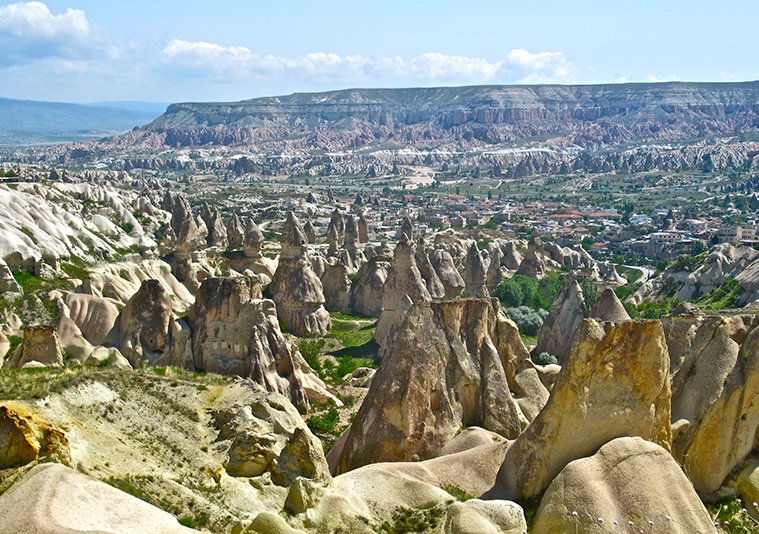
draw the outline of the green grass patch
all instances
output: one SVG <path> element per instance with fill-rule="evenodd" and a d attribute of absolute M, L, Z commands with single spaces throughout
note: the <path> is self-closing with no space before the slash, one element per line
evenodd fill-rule
<path fill-rule="evenodd" d="M 629 284 L 634 284 L 643 276 L 643 271 L 641 270 L 623 266 L 621 265 L 615 265 L 617 272 L 627 280 Z"/>
<path fill-rule="evenodd" d="M 701 296 L 694 301 L 699 306 L 715 309 L 737 308 L 743 292 L 738 282 L 732 278 L 727 278 L 720 287 L 709 293 Z"/>
<path fill-rule="evenodd" d="M 380 532 L 391 534 L 401 534 L 413 532 L 423 532 L 436 529 L 443 518 L 443 510 L 437 507 L 424 510 L 416 510 L 405 508 L 398 509 L 394 514 L 392 522 L 385 521 L 380 526 Z"/>
<path fill-rule="evenodd" d="M 336 408 L 332 406 L 325 412 L 310 417 L 305 421 L 310 430 L 316 434 L 326 435 L 338 435 L 337 428 L 340 419 L 339 414 Z"/>
<path fill-rule="evenodd" d="M 749 516 L 741 500 L 736 497 L 730 497 L 714 503 L 706 504 L 707 509 L 714 522 L 719 524 L 720 532 L 728 534 L 756 534 L 759 530 L 759 523 Z"/>
<path fill-rule="evenodd" d="M 79 266 L 69 263 L 62 263 L 61 268 L 69 277 L 73 278 L 82 279 L 86 278 L 90 274 L 87 270 Z"/>
<path fill-rule="evenodd" d="M 447 484 L 440 487 L 442 489 L 458 500 L 463 502 L 474 498 L 474 495 L 470 494 L 456 485 Z"/>

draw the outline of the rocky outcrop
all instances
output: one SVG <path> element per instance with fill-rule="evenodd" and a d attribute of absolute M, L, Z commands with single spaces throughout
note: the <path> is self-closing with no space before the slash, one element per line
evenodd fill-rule
<path fill-rule="evenodd" d="M 327 310 L 345 314 L 349 314 L 350 308 L 351 282 L 348 275 L 348 269 L 344 263 L 331 257 L 326 263 L 324 272 L 321 278 L 325 300 L 324 306 Z"/>
<path fill-rule="evenodd" d="M 283 396 L 251 388 L 251 392 L 244 401 L 213 412 L 215 424 L 219 431 L 218 441 L 226 444 L 226 459 L 223 466 L 230 475 L 240 477 L 258 477 L 267 472 L 274 484 L 291 488 L 288 501 L 295 501 L 300 488 L 318 485 L 327 486 L 332 481 L 321 443 L 310 431 L 294 407 Z M 303 510 L 291 510 L 299 513 Z"/>
<path fill-rule="evenodd" d="M 528 354 L 521 342 L 516 326 L 504 317 L 497 299 L 470 299 L 454 301 L 421 302 L 413 305 L 397 331 L 381 350 L 382 363 L 347 435 L 337 466 L 339 473 L 370 463 L 392 461 L 418 461 L 436 456 L 462 426 L 478 425 L 512 439 L 517 437 L 529 420 L 521 409 L 520 398 L 540 410 L 548 395 L 530 364 Z"/>
<path fill-rule="evenodd" d="M 243 243 L 243 247 L 246 257 L 251 258 L 257 258 L 261 256 L 261 249 L 265 240 L 263 234 L 253 220 L 249 219 L 246 225 Z"/>
<path fill-rule="evenodd" d="M 181 322 L 173 314 L 169 294 L 158 280 L 146 280 L 128 302 L 122 311 L 119 320 L 121 339 L 120 351 L 134 368 L 144 364 L 159 366 L 174 366 L 194 370 L 191 348 L 189 344 L 189 333 L 182 334 L 184 329 Z"/>
<path fill-rule="evenodd" d="M 20 293 L 21 289 L 4 259 L 0 258 L 0 294 L 8 292 Z"/>
<path fill-rule="evenodd" d="M 385 283 L 392 264 L 393 254 L 388 245 L 384 244 L 375 250 L 375 255 L 368 260 L 360 269 L 357 276 L 358 280 L 352 285 L 350 296 L 350 307 L 358 313 L 370 317 L 379 317 L 382 311 L 382 302 Z"/>
<path fill-rule="evenodd" d="M 545 270 L 544 249 L 542 241 L 535 230 L 528 243 L 528 247 L 526 256 L 520 264 L 517 273 L 527 276 L 531 278 L 540 279 L 545 275 Z"/>
<path fill-rule="evenodd" d="M 42 366 L 63 366 L 63 354 L 56 328 L 47 326 L 37 326 L 24 329 L 22 342 L 13 353 L 8 356 L 3 364 L 3 369 L 19 369 L 29 365 Z"/>
<path fill-rule="evenodd" d="M 232 216 L 227 226 L 227 236 L 230 245 L 238 245 L 242 247 L 245 235 L 245 227 L 237 214 L 233 212 Z"/>
<path fill-rule="evenodd" d="M 441 299 L 446 296 L 446 290 L 425 251 L 424 242 L 422 238 L 417 242 L 416 255 L 416 262 L 420 273 L 426 284 L 427 289 L 432 299 Z"/>
<path fill-rule="evenodd" d="M 279 393 L 287 397 L 296 406 L 309 407 L 309 399 L 304 383 L 303 373 L 294 359 L 292 351 L 280 330 L 275 303 L 269 300 L 262 300 L 260 286 L 245 278 L 209 278 L 203 283 L 189 315 L 192 331 L 193 354 L 196 367 L 207 372 L 249 378 L 267 390 Z"/>
<path fill-rule="evenodd" d="M 52 462 L 73 466 L 68 439 L 62 431 L 29 415 L 22 414 L 5 406 L 0 406 L 0 469 L 8 469 L 36 462 L 43 463 Z"/>
<path fill-rule="evenodd" d="M 717 491 L 729 473 L 744 459 L 754 446 L 756 433 L 759 426 L 758 394 L 759 388 L 759 323 L 754 315 L 726 317 L 685 316 L 665 317 L 662 321 L 672 361 L 672 396 L 673 454 L 688 473 L 697 491 L 707 494 Z"/>
<path fill-rule="evenodd" d="M 313 224 L 311 220 L 308 220 L 304 226 L 304 231 L 308 240 L 309 244 L 316 244 L 317 240 L 317 234 L 316 229 Z"/>
<path fill-rule="evenodd" d="M 540 495 L 565 466 L 571 461 L 591 454 L 612 439 L 625 436 L 637 436 L 671 449 L 669 359 L 663 331 L 660 321 L 629 321 L 617 323 L 604 323 L 589 319 L 582 322 L 573 352 L 561 372 L 545 407 L 530 425 L 516 440 L 507 453 L 495 486 L 489 495 L 495 498 L 527 500 Z"/>
<path fill-rule="evenodd" d="M 305 336 L 314 334 L 322 335 L 328 332 L 332 326 L 329 315 L 323 306 L 325 300 L 321 282 L 314 272 L 308 258 L 307 239 L 299 222 L 291 211 L 282 231 L 281 242 L 282 248 L 278 267 L 267 290 L 277 305 L 277 313 L 289 332 L 299 336 Z"/>
<path fill-rule="evenodd" d="M 587 317 L 601 321 L 626 321 L 631 319 L 621 302 L 612 289 L 608 288 L 604 290 L 594 306 L 593 305 Z"/>
<path fill-rule="evenodd" d="M 570 354 L 574 337 L 582 322 L 584 301 L 582 290 L 577 280 L 574 272 L 570 272 L 566 277 L 554 300 L 551 310 L 544 320 L 538 338 L 536 346 L 533 350 L 533 354 L 539 354 L 545 352 L 553 355 L 557 358 L 560 365 L 566 364 Z"/>
<path fill-rule="evenodd" d="M 359 248 L 359 239 L 357 223 L 355 219 L 352 215 L 348 215 L 345 219 L 344 234 L 344 247 L 347 257 L 344 258 L 344 262 L 348 268 L 354 271 L 358 270 L 367 260 Z"/>
<path fill-rule="evenodd" d="M 430 261 L 434 268 L 445 290 L 445 297 L 450 298 L 456 298 L 464 291 L 466 284 L 456 268 L 452 257 L 447 251 L 440 249 L 435 249 L 430 255 Z"/>
<path fill-rule="evenodd" d="M 493 243 L 488 246 L 489 259 L 486 276 L 486 284 L 489 291 L 491 291 L 504 279 L 504 275 L 501 269 L 501 265 L 504 255 L 500 247 Z"/>
<path fill-rule="evenodd" d="M 217 247 L 224 248 L 229 244 L 226 227 L 224 226 L 222 216 L 217 208 L 207 223 L 208 229 L 207 243 L 209 247 Z"/>
<path fill-rule="evenodd" d="M 360 244 L 365 244 L 369 242 L 369 232 L 368 223 L 364 215 L 364 211 L 359 211 L 358 219 L 357 222 L 359 241 Z"/>
<path fill-rule="evenodd" d="M 21 533 L 50 534 L 69 532 L 96 532 L 100 534 L 122 534 L 126 532 L 139 532 L 143 534 L 190 534 L 199 532 L 180 525 L 172 515 L 158 508 L 103 482 L 96 480 L 61 464 L 43 464 L 33 468 L 15 485 L 0 498 L 0 531 Z"/>
<path fill-rule="evenodd" d="M 487 286 L 487 266 L 482 257 L 476 245 L 472 244 L 469 249 L 464 261 L 465 281 L 466 286 L 465 290 L 472 295 L 478 297 L 486 297 L 490 295 Z"/>
<path fill-rule="evenodd" d="M 518 270 L 523 260 L 523 259 L 517 247 L 517 243 L 512 241 L 504 244 L 504 257 L 501 263 L 509 270 Z"/>
<path fill-rule="evenodd" d="M 592 456 L 570 462 L 551 483 L 542 498 L 532 531 L 537 534 L 547 534 L 555 532 L 581 532 L 591 534 L 601 534 L 609 532 L 643 532 L 655 534 L 685 534 L 715 531 L 709 514 L 678 464 L 664 448 L 637 437 L 622 437 L 606 443 Z"/>
<path fill-rule="evenodd" d="M 375 339 L 381 346 L 390 334 L 393 326 L 402 323 L 407 308 L 401 305 L 404 300 L 413 303 L 430 301 L 431 297 L 417 266 L 413 242 L 406 238 L 406 234 L 402 234 L 401 239 L 395 249 L 392 263 L 387 276 L 383 291 L 382 309 L 375 334 Z"/>
<path fill-rule="evenodd" d="M 331 215 L 327 230 L 327 239 L 329 247 L 329 255 L 335 255 L 343 243 L 343 238 L 345 227 L 345 221 L 341 212 L 336 208 Z"/>
<path fill-rule="evenodd" d="M 173 198 L 173 206 L 171 222 L 171 226 L 176 237 L 176 249 L 181 252 L 189 253 L 190 251 L 204 249 L 207 244 L 194 218 L 189 204 L 184 196 L 179 195 Z"/>

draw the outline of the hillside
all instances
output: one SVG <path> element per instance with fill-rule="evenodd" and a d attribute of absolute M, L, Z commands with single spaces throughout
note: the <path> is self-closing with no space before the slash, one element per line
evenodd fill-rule
<path fill-rule="evenodd" d="M 480 145 L 495 145 L 527 140 L 551 140 L 560 145 L 596 146 L 640 141 L 685 140 L 737 133 L 756 132 L 759 127 L 759 82 L 727 83 L 668 83 L 563 86 L 556 85 L 481 86 L 398 89 L 357 89 L 261 98 L 229 103 L 173 103 L 164 114 L 146 126 L 119 139 L 120 144 L 185 146 L 247 144 L 263 149 L 361 148 L 389 143 L 404 147 L 465 148 Z"/>

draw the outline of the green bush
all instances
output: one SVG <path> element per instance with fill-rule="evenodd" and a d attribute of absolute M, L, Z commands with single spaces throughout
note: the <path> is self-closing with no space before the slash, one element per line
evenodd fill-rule
<path fill-rule="evenodd" d="M 326 343 L 325 339 L 318 339 L 300 338 L 297 343 L 298 348 L 301 354 L 310 367 L 318 374 L 321 376 L 321 372 L 322 368 L 321 359 Z"/>
<path fill-rule="evenodd" d="M 306 423 L 310 430 L 316 434 L 330 434 L 335 435 L 337 434 L 336 429 L 340 419 L 339 414 L 336 408 L 332 406 L 326 412 L 309 417 L 306 421 Z"/>
<path fill-rule="evenodd" d="M 527 306 L 534 309 L 543 309 L 550 310 L 556 294 L 561 286 L 563 278 L 559 276 L 547 276 L 538 281 L 523 275 L 518 274 L 510 279 L 502 281 L 492 292 L 492 296 L 498 297 L 502 305 L 509 308 L 514 307 Z"/>
<path fill-rule="evenodd" d="M 532 358 L 534 363 L 538 365 L 542 365 L 557 364 L 558 360 L 556 356 L 546 352 L 542 352 Z"/>
<path fill-rule="evenodd" d="M 520 307 L 503 308 L 504 314 L 516 324 L 521 334 L 529 336 L 537 336 L 545 318 L 549 312 L 542 308 L 535 311 L 526 306 L 518 306 Z"/>

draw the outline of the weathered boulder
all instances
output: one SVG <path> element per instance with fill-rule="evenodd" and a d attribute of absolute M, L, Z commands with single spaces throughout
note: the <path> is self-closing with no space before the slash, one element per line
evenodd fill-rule
<path fill-rule="evenodd" d="M 554 300 L 551 310 L 543 322 L 533 354 L 538 354 L 546 352 L 555 356 L 558 360 L 560 365 L 565 365 L 572 349 L 573 339 L 582 322 L 584 301 L 582 290 L 577 280 L 574 272 L 569 272 L 566 277 Z"/>
<path fill-rule="evenodd" d="M 308 256 L 307 239 L 299 222 L 291 211 L 282 231 L 281 242 L 282 248 L 278 267 L 267 290 L 277 305 L 277 314 L 289 331 L 298 336 L 305 336 L 314 334 L 323 335 L 331 329 L 331 321 L 328 313 L 323 306 L 325 300 L 321 282 L 312 269 Z"/>
<path fill-rule="evenodd" d="M 360 314 L 371 317 L 379 317 L 382 311 L 382 303 L 384 288 L 392 262 L 393 254 L 388 245 L 384 244 L 375 251 L 375 255 L 359 269 L 356 282 L 352 285 L 350 296 L 350 307 Z"/>
<path fill-rule="evenodd" d="M 661 323 L 657 321 L 629 321 L 617 323 L 603 323 L 589 319 L 583 321 L 571 356 L 562 370 L 545 407 L 530 425 L 516 440 L 508 452 L 499 473 L 497 482 L 490 494 L 496 498 L 528 500 L 542 493 L 561 470 L 571 461 L 591 454 L 608 441 L 621 436 L 639 436 L 669 449 L 671 445 L 669 359 Z"/>
<path fill-rule="evenodd" d="M 487 286 L 487 266 L 478 249 L 476 244 L 472 244 L 469 249 L 465 258 L 464 263 L 466 291 L 472 295 L 478 297 L 489 297 L 489 292 Z"/>
<path fill-rule="evenodd" d="M 478 499 L 470 499 L 464 502 L 456 502 L 449 507 L 445 527 L 445 532 L 451 534 L 523 534 L 528 529 L 522 508 L 514 502 L 498 500 L 485 501 Z"/>
<path fill-rule="evenodd" d="M 401 305 L 406 299 L 412 303 L 431 301 L 431 297 L 417 266 L 414 245 L 403 232 L 400 242 L 396 246 L 392 263 L 387 276 L 383 291 L 382 311 L 380 315 L 375 333 L 375 339 L 381 346 L 390 334 L 393 326 L 401 323 L 407 310 Z"/>
<path fill-rule="evenodd" d="M 686 469 L 697 491 L 708 494 L 718 490 L 727 476 L 754 447 L 756 431 L 759 427 L 759 397 L 759 322 L 754 314 L 730 317 L 682 316 L 663 318 L 662 322 L 672 361 L 672 393 L 673 455 Z"/>
<path fill-rule="evenodd" d="M 420 238 L 416 250 L 416 260 L 419 271 L 426 284 L 429 293 L 432 299 L 441 299 L 446 296 L 446 291 L 431 262 L 425 251 L 423 238 Z"/>
<path fill-rule="evenodd" d="M 66 315 L 74 322 L 88 342 L 94 345 L 118 345 L 120 337 L 119 315 L 118 302 L 112 299 L 100 298 L 85 294 L 71 293 L 66 297 Z"/>
<path fill-rule="evenodd" d="M 606 288 L 588 314 L 588 318 L 595 319 L 601 321 L 625 321 L 631 319 L 621 302 L 612 289 Z"/>
<path fill-rule="evenodd" d="M 225 469 L 231 476 L 258 477 L 268 472 L 276 485 L 290 487 L 299 479 L 306 479 L 311 483 L 327 485 L 332 481 L 321 443 L 310 431 L 294 406 L 284 397 L 276 393 L 264 392 L 255 384 L 250 384 L 252 393 L 243 401 L 216 411 L 212 414 L 220 434 L 217 440 L 227 445 Z"/>
<path fill-rule="evenodd" d="M 34 462 L 55 462 L 72 466 L 71 456 L 68 439 L 62 431 L 29 415 L 23 415 L 5 406 L 0 406 L 0 470 L 24 465 Z"/>
<path fill-rule="evenodd" d="M 343 243 L 343 236 L 345 228 L 345 221 L 342 214 L 336 207 L 331 215 L 327 230 L 328 254 L 329 256 L 335 255 Z"/>
<path fill-rule="evenodd" d="M 515 369 L 528 355 L 519 338 L 517 328 L 503 316 L 496 299 L 470 299 L 454 301 L 421 302 L 413 305 L 397 331 L 381 349 L 382 364 L 372 380 L 372 385 L 351 426 L 337 465 L 339 473 L 370 463 L 388 461 L 414 461 L 435 457 L 462 426 L 478 425 L 512 439 L 529 423 L 510 388 Z M 547 398 L 547 393 L 535 374 L 533 385 L 539 391 L 523 391 L 526 396 Z"/>
<path fill-rule="evenodd" d="M 571 461 L 556 477 L 543 495 L 532 532 L 536 534 L 546 534 L 558 532 L 581 532 L 591 534 L 601 534 L 611 532 L 642 532 L 654 534 L 683 534 L 715 532 L 710 516 L 683 471 L 667 450 L 639 437 L 620 437 L 605 444 L 592 456 Z"/>
<path fill-rule="evenodd" d="M 139 533 L 144 534 L 189 534 L 199 532 L 180 525 L 175 518 L 166 512 L 103 482 L 98 481 L 60 464 L 43 464 L 35 467 L 0 498 L 0 531 L 29 534 L 50 534 L 73 533 L 112 534 Z"/>
<path fill-rule="evenodd" d="M 742 469 L 735 483 L 735 488 L 743 499 L 744 505 L 748 512 L 754 520 L 759 520 L 759 486 L 759 460 L 753 459 L 748 461 L 746 467 Z"/>
<path fill-rule="evenodd" d="M 445 297 L 450 298 L 457 298 L 464 290 L 466 286 L 465 282 L 456 268 L 451 255 L 446 251 L 442 249 L 435 249 L 430 255 L 430 261 L 434 268 L 445 290 Z"/>
<path fill-rule="evenodd" d="M 63 366 L 63 354 L 56 328 L 48 326 L 37 326 L 24 329 L 22 342 L 13 353 L 7 356 L 3 365 L 3 369 L 19 369 L 34 362 L 47 366 Z"/>

